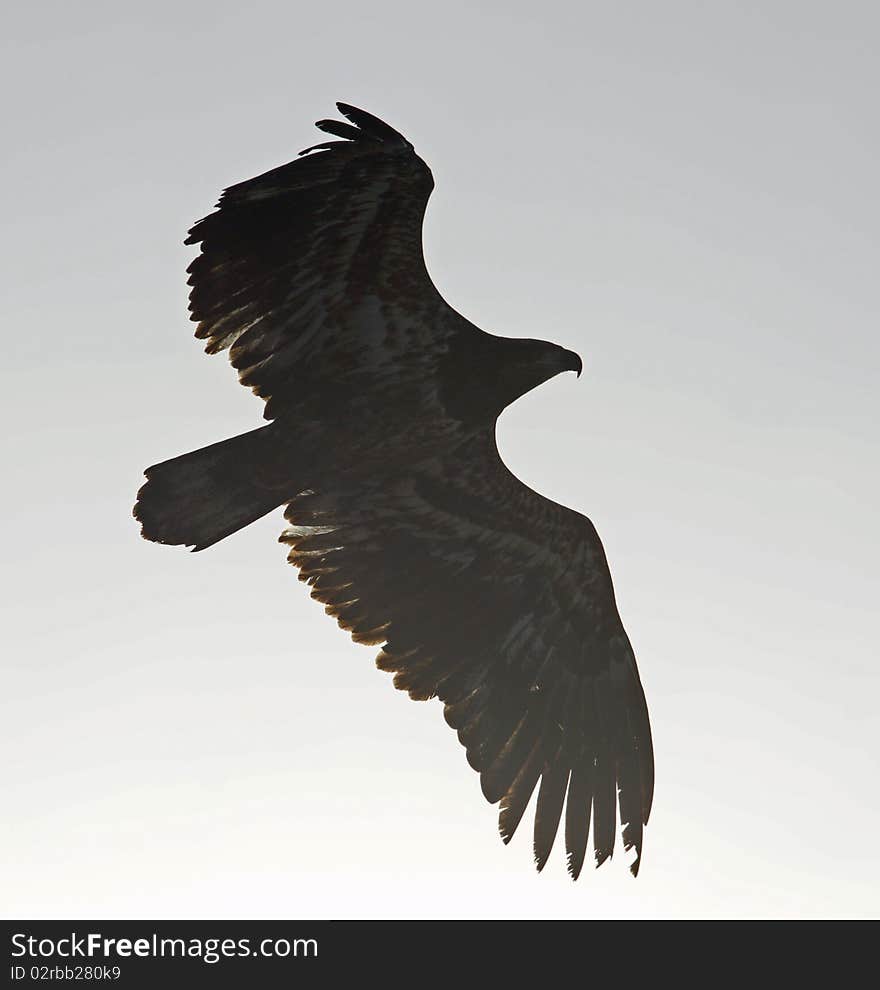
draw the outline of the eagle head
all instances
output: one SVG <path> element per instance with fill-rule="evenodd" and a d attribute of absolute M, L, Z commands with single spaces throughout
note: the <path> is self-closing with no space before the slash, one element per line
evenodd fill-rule
<path fill-rule="evenodd" d="M 579 377 L 583 366 L 579 355 L 556 344 L 540 340 L 502 337 L 486 333 L 464 335 L 450 348 L 441 370 L 440 393 L 448 413 L 463 422 L 479 425 L 493 421 L 509 405 L 527 392 L 564 371 L 575 371 Z"/>
<path fill-rule="evenodd" d="M 579 355 L 556 344 L 540 340 L 500 338 L 504 346 L 498 350 L 500 359 L 497 371 L 498 377 L 493 389 L 498 399 L 503 402 L 502 409 L 527 392 L 564 371 L 574 371 L 579 378 L 584 366 Z"/>

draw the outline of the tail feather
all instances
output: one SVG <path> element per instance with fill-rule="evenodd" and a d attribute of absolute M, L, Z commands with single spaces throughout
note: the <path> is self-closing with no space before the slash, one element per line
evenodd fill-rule
<path fill-rule="evenodd" d="M 133 514 L 142 523 L 142 537 L 158 543 L 190 546 L 195 551 L 205 549 L 265 515 L 295 495 L 281 472 L 275 477 L 267 474 L 267 466 L 274 463 L 271 446 L 267 444 L 272 423 L 258 429 L 154 465 L 145 471 L 147 481 L 139 491 Z"/>

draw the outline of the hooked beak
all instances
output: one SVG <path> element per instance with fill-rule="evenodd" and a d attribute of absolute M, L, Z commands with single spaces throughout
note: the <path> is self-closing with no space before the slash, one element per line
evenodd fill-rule
<path fill-rule="evenodd" d="M 580 377 L 583 369 L 583 362 L 579 355 L 572 351 L 567 350 L 564 352 L 566 361 L 565 370 L 575 371 L 578 378 Z"/>

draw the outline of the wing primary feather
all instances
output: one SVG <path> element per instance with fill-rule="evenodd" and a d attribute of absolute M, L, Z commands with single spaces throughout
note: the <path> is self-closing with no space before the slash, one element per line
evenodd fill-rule
<path fill-rule="evenodd" d="M 541 740 L 537 739 L 534 744 L 532 750 L 520 769 L 512 784 L 502 799 L 499 815 L 499 831 L 505 844 L 509 843 L 516 831 L 540 776 L 544 762 L 543 758 Z"/>
<path fill-rule="evenodd" d="M 654 766 L 653 747 L 648 710 L 643 688 L 633 659 L 627 708 L 630 718 L 630 728 L 637 737 L 637 753 L 640 773 L 642 824 L 647 825 L 652 807 L 654 784 Z"/>
<path fill-rule="evenodd" d="M 380 140 L 399 142 L 409 145 L 409 143 L 403 135 L 379 118 L 363 110 L 342 102 L 337 102 L 336 107 L 346 118 L 369 135 Z"/>
<path fill-rule="evenodd" d="M 588 682 L 579 684 L 572 692 L 572 703 L 568 716 L 569 721 L 577 724 L 580 728 L 579 736 L 574 743 L 575 747 L 566 805 L 565 833 L 568 871 L 573 880 L 577 880 L 583 868 L 589 836 L 594 783 L 594 768 L 595 726 L 591 723 L 589 696 L 592 692 L 592 685 Z"/>
<path fill-rule="evenodd" d="M 636 857 L 629 868 L 633 876 L 637 876 L 641 858 L 642 835 L 643 833 L 639 766 L 636 752 L 632 749 L 620 756 L 617 762 L 618 795 L 623 842 L 625 851 L 635 847 Z"/>
<path fill-rule="evenodd" d="M 592 761 L 587 757 L 582 757 L 572 769 L 566 803 L 565 834 L 568 870 L 573 880 L 577 880 L 584 864 L 589 835 L 593 785 L 593 770 Z"/>
<path fill-rule="evenodd" d="M 537 870 L 540 872 L 546 864 L 553 846 L 558 829 L 569 776 L 569 769 L 565 762 L 564 749 L 560 749 L 554 761 L 546 766 L 542 774 L 535 815 L 534 834 L 534 853 Z"/>
<path fill-rule="evenodd" d="M 544 718 L 544 706 L 536 706 L 527 712 L 525 719 L 516 727 L 512 735 L 495 759 L 481 774 L 481 785 L 484 795 L 491 804 L 502 799 L 514 785 L 523 766 L 529 760 L 534 747 L 543 745 L 542 735 L 540 728 Z"/>
<path fill-rule="evenodd" d="M 608 714 L 603 707 L 607 702 L 606 693 L 603 689 L 607 677 L 604 673 L 593 680 L 588 703 L 592 708 L 590 723 L 595 739 L 594 783 L 593 792 L 593 827 L 594 849 L 597 868 L 613 855 L 616 827 L 616 806 L 617 802 L 615 768 L 611 743 L 606 728 Z"/>
<path fill-rule="evenodd" d="M 316 122 L 315 125 L 318 129 L 336 136 L 350 141 L 371 140 L 376 140 L 373 136 L 362 130 L 350 124 L 344 122 L 328 119 L 323 119 Z"/>
<path fill-rule="evenodd" d="M 475 770 L 482 771 L 492 764 L 506 745 L 522 726 L 528 716 L 527 707 L 520 692 L 506 691 L 500 694 L 497 690 L 475 731 L 460 732 L 459 737 L 468 750 L 468 761 Z"/>
<path fill-rule="evenodd" d="M 335 141 L 333 142 L 323 142 L 309 147 L 302 150 L 298 153 L 299 157 L 305 156 L 315 151 L 329 150 L 338 147 L 343 147 L 349 143 L 346 141 Z"/>
<path fill-rule="evenodd" d="M 597 868 L 613 855 L 616 825 L 616 796 L 614 766 L 604 749 L 596 759 L 594 769 L 594 796 L 593 801 L 594 823 L 594 849 Z"/>

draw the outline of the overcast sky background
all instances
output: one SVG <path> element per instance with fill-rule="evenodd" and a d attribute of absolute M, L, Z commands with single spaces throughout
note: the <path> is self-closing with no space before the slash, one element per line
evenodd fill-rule
<path fill-rule="evenodd" d="M 876 917 L 880 872 L 872 835 L 878 819 L 878 331 L 878 5 L 869 2 L 617 3 L 211 2 L 20 4 L 5 20 L 0 61 L 2 114 L 3 452 L 2 913 L 8 917 Z M 500 447 L 511 469 L 540 492 L 590 515 L 603 538 L 650 704 L 658 783 L 639 880 L 629 878 L 623 854 L 572 885 L 558 844 L 542 876 L 533 871 L 528 824 L 508 848 L 437 702 L 411 703 L 309 598 L 277 543 L 281 511 L 205 553 L 191 554 L 142 542 L 130 511 L 144 466 L 259 425 L 262 407 L 221 359 L 203 356 L 187 319 L 184 233 L 226 186 L 283 162 L 320 138 L 311 126 L 340 99 L 368 108 L 402 129 L 433 168 L 437 184 L 425 225 L 429 270 L 451 304 L 488 331 L 554 340 L 584 355 L 584 377 L 562 376 L 522 400 L 500 421 Z"/>

